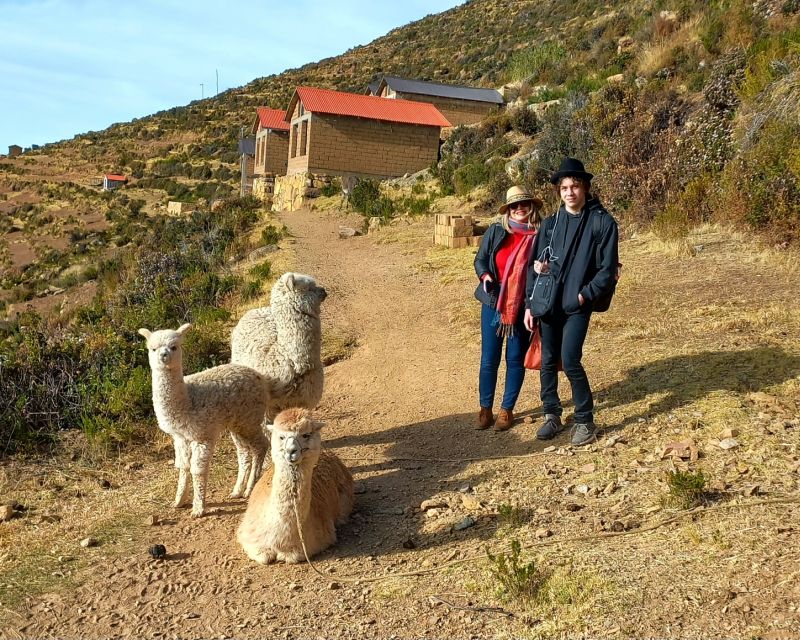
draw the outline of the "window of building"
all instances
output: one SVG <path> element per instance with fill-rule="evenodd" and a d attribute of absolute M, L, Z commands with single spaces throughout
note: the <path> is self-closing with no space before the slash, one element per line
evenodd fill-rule
<path fill-rule="evenodd" d="M 300 155 L 308 155 L 308 120 L 304 120 L 299 124 L 301 124 L 300 135 Z"/>
<path fill-rule="evenodd" d="M 290 157 L 294 158 L 297 156 L 298 134 L 298 124 L 293 124 L 292 127 L 290 144 L 291 146 L 291 150 Z"/>

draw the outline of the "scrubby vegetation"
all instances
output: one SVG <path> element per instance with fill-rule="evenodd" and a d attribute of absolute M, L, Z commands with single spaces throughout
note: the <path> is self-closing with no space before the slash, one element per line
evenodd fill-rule
<path fill-rule="evenodd" d="M 100 289 L 91 305 L 66 316 L 45 319 L 31 312 L 22 313 L 4 329 L 0 346 L 0 399 L 2 454 L 51 445 L 60 429 L 81 429 L 94 443 L 125 442 L 147 436 L 146 418 L 150 415 L 150 375 L 145 353 L 136 332 L 139 327 L 162 328 L 193 322 L 196 328 L 187 339 L 185 369 L 194 371 L 226 362 L 229 356 L 226 306 L 236 295 L 247 295 L 247 285 L 225 268 L 230 258 L 242 258 L 251 247 L 247 233 L 262 216 L 256 200 L 232 198 L 214 212 L 197 211 L 184 218 L 159 217 L 142 224 L 145 230 L 136 247 L 112 260 L 101 263 L 97 273 Z M 270 275 L 269 262 L 260 264 L 253 275 L 259 284 Z"/>

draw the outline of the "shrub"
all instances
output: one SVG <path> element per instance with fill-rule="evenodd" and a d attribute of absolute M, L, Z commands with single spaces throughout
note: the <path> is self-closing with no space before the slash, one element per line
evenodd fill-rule
<path fill-rule="evenodd" d="M 540 45 L 523 49 L 514 54 L 509 61 L 506 70 L 506 74 L 509 81 L 523 80 L 540 76 L 547 70 L 552 68 L 566 56 L 566 49 L 557 42 L 548 42 Z"/>
<path fill-rule="evenodd" d="M 391 217 L 395 209 L 393 201 L 385 195 L 381 195 L 379 183 L 373 180 L 359 180 L 352 192 L 350 196 L 350 202 L 354 209 L 359 212 L 368 217 L 376 216 L 384 218 Z"/>
<path fill-rule="evenodd" d="M 534 136 L 539 130 L 539 123 L 535 114 L 525 106 L 509 111 L 508 116 L 512 130 L 513 130 L 528 136 Z"/>
<path fill-rule="evenodd" d="M 272 225 L 268 225 L 262 230 L 260 238 L 263 245 L 277 244 L 283 236 L 282 231 L 276 227 Z"/>
<path fill-rule="evenodd" d="M 332 180 L 331 182 L 324 185 L 321 190 L 321 196 L 331 197 L 341 194 L 341 185 L 340 181 L 336 180 Z"/>
<path fill-rule="evenodd" d="M 504 599 L 532 599 L 542 583 L 543 576 L 536 566 L 534 560 L 524 563 L 521 559 L 521 543 L 514 538 L 510 544 L 511 549 L 510 554 L 500 553 L 494 555 L 487 549 L 487 554 L 489 562 L 489 572 L 496 585 L 495 593 L 498 597 Z"/>
<path fill-rule="evenodd" d="M 266 260 L 260 264 L 253 267 L 249 270 L 249 274 L 255 278 L 264 279 L 269 278 L 271 270 L 271 265 L 270 261 Z"/>
<path fill-rule="evenodd" d="M 706 478 L 702 471 L 692 472 L 688 471 L 676 470 L 667 472 L 667 483 L 669 491 L 669 500 L 681 508 L 686 509 L 692 508 L 700 503 L 705 493 Z"/>

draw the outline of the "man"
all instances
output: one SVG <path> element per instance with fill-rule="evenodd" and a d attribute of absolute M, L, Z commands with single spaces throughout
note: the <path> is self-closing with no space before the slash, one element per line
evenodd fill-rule
<path fill-rule="evenodd" d="M 596 427 L 594 423 L 592 393 L 586 373 L 581 362 L 583 345 L 586 337 L 594 303 L 612 292 L 617 278 L 618 258 L 618 228 L 615 220 L 590 193 L 592 174 L 586 172 L 581 161 L 566 157 L 551 178 L 562 202 L 557 214 L 544 220 L 535 241 L 527 279 L 525 325 L 530 331 L 539 320 L 542 349 L 542 361 L 540 373 L 541 395 L 545 416 L 544 422 L 537 432 L 537 438 L 545 440 L 555 437 L 564 427 L 561 417 L 563 410 L 558 393 L 558 366 L 560 360 L 571 386 L 575 410 L 572 445 L 581 446 L 596 440 Z M 536 319 L 531 310 L 531 296 L 539 274 L 551 274 L 557 287 L 553 307 Z"/>

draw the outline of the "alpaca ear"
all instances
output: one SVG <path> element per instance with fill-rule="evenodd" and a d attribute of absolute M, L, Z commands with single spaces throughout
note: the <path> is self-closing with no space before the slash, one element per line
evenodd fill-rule
<path fill-rule="evenodd" d="M 312 432 L 319 432 L 326 424 L 326 422 L 322 421 L 316 421 L 316 420 L 312 422 Z"/>
<path fill-rule="evenodd" d="M 271 434 L 272 434 L 274 430 L 274 424 L 267 424 L 263 427 Z"/>
<path fill-rule="evenodd" d="M 192 327 L 191 323 L 187 323 L 182 325 L 177 329 L 177 333 L 181 334 L 182 335 Z"/>
<path fill-rule="evenodd" d="M 148 329 L 144 328 L 140 328 L 137 333 L 142 336 L 147 340 L 151 337 L 151 333 Z"/>
<path fill-rule="evenodd" d="M 295 288 L 295 281 L 294 274 L 292 273 L 288 273 L 286 279 L 286 284 L 288 289 L 290 290 L 294 290 Z"/>

